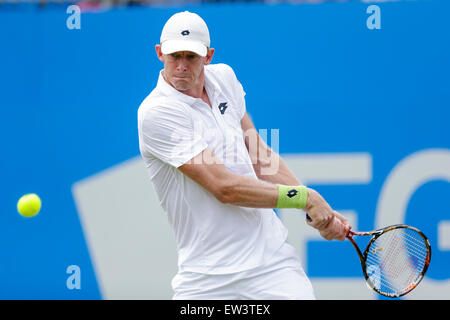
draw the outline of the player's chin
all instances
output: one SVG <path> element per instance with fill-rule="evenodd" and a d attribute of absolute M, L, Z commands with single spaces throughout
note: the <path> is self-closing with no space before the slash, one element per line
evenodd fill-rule
<path fill-rule="evenodd" d="M 174 80 L 173 83 L 172 83 L 175 88 L 176 89 L 180 91 L 185 91 L 189 90 L 192 86 L 190 82 L 191 81 L 189 81 L 185 79 L 182 79 L 178 80 Z"/>

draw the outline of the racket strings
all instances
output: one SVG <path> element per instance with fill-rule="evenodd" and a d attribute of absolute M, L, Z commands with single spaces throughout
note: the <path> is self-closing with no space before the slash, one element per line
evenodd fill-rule
<path fill-rule="evenodd" d="M 389 232 L 373 244 L 372 249 L 373 254 L 368 256 L 368 260 L 372 267 L 373 275 L 375 285 L 387 287 L 383 290 L 397 291 L 398 287 L 402 288 L 402 282 L 404 287 L 408 287 L 416 277 L 417 272 L 408 265 L 412 261 L 415 268 L 420 267 L 419 274 L 421 269 L 417 259 L 418 254 L 417 244 L 409 236 L 400 237 L 398 232 Z M 413 258 L 408 261 L 408 254 Z"/>
<path fill-rule="evenodd" d="M 411 229 L 405 228 L 398 228 L 385 233 L 376 239 L 368 249 L 366 261 L 366 270 L 370 280 L 375 289 L 390 295 L 394 296 L 410 290 L 419 280 L 425 267 L 428 253 L 428 248 L 425 241 L 419 233 Z"/>

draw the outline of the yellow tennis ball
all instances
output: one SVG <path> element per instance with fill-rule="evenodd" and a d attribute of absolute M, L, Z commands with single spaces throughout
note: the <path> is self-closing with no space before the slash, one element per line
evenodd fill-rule
<path fill-rule="evenodd" d="M 33 193 L 29 194 L 26 194 L 22 196 L 19 200 L 17 204 L 17 209 L 20 214 L 25 217 L 32 217 L 39 213 L 39 212 L 41 208 L 41 200 L 38 195 L 37 195 Z"/>

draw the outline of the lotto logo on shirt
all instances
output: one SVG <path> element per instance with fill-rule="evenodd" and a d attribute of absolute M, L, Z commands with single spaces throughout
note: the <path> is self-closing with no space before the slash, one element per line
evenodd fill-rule
<path fill-rule="evenodd" d="M 220 112 L 221 112 L 222 116 L 224 114 L 228 106 L 227 107 L 227 102 L 223 103 L 220 103 L 218 107 Z"/>

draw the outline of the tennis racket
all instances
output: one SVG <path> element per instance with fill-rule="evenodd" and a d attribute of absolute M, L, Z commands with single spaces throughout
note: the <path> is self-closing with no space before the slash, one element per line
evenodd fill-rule
<path fill-rule="evenodd" d="M 431 258 L 431 247 L 428 239 L 421 231 L 414 227 L 403 224 L 398 224 L 372 231 L 366 232 L 348 231 L 346 237 L 353 245 L 357 252 L 360 260 L 364 276 L 369 287 L 384 296 L 393 298 L 405 295 L 413 290 L 420 282 L 423 278 L 429 266 Z M 354 238 L 365 236 L 371 236 L 364 251 L 361 251 Z M 306 219 L 310 219 L 308 215 Z"/>
<path fill-rule="evenodd" d="M 431 247 L 428 239 L 421 231 L 414 227 L 403 224 L 399 224 L 368 232 L 363 232 L 349 231 L 346 237 L 350 240 L 357 252 L 360 259 L 364 276 L 369 287 L 384 296 L 391 297 L 399 297 L 405 295 L 413 290 L 420 282 L 423 278 L 429 266 L 431 258 Z M 372 236 L 363 253 L 359 248 L 354 239 L 355 236 Z"/>

